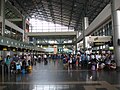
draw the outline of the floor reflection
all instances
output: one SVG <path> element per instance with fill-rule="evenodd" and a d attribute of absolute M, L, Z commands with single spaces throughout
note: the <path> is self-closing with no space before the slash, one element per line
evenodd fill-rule
<path fill-rule="evenodd" d="M 0 76 L 0 90 L 14 90 L 12 89 L 21 90 L 78 90 L 79 87 L 79 90 L 87 90 L 87 88 L 90 90 L 89 88 L 92 88 L 96 90 L 106 90 L 102 88 L 107 88 L 102 83 L 109 86 L 109 87 L 114 88 L 109 90 L 117 90 L 118 87 L 119 89 L 120 83 L 120 72 L 112 71 L 93 71 L 85 69 L 82 69 L 78 67 L 74 67 L 72 66 L 68 67 L 64 67 L 62 60 L 49 60 L 47 64 L 45 66 L 44 62 L 38 63 L 37 64 L 37 65 L 33 67 L 33 71 L 31 73 L 25 74 L 5 74 L 4 76 Z M 4 81 L 3 79 L 4 77 Z"/>

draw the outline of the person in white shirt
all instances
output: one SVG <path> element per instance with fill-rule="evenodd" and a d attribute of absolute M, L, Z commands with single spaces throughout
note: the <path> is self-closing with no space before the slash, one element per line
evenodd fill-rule
<path fill-rule="evenodd" d="M 114 54 L 112 52 L 111 56 L 111 60 L 114 60 Z"/>
<path fill-rule="evenodd" d="M 44 60 L 45 62 L 43 63 L 47 64 L 47 55 L 45 53 L 44 55 L 43 58 L 44 56 Z"/>
<path fill-rule="evenodd" d="M 31 56 L 29 54 L 27 57 L 27 61 L 28 65 L 31 65 Z"/>
<path fill-rule="evenodd" d="M 97 61 L 98 59 L 99 61 L 99 55 L 97 54 L 95 56 Z"/>
<path fill-rule="evenodd" d="M 46 53 L 44 56 L 44 59 L 48 58 L 47 57 Z"/>
<path fill-rule="evenodd" d="M 93 54 L 91 54 L 91 59 L 95 59 L 95 55 Z"/>
<path fill-rule="evenodd" d="M 38 56 L 34 55 L 34 65 L 36 65 L 37 57 Z"/>
<path fill-rule="evenodd" d="M 38 57 L 38 61 L 40 64 L 41 60 L 41 55 L 39 55 Z"/>

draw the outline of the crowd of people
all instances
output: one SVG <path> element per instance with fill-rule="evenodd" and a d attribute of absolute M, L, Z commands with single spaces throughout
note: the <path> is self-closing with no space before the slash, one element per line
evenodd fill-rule
<path fill-rule="evenodd" d="M 116 68 L 116 63 L 114 59 L 114 55 L 113 53 L 99 54 L 98 53 L 94 54 L 78 53 L 80 54 L 53 54 L 31 55 L 30 54 L 26 55 L 20 55 L 14 54 L 14 56 L 11 56 L 7 55 L 4 59 L 1 55 L 0 58 L 0 65 L 3 65 L 4 63 L 5 70 L 8 72 L 16 73 L 20 72 L 24 72 L 25 74 L 25 71 L 30 72 L 31 72 L 31 69 L 34 64 L 35 66 L 37 61 L 39 64 L 43 60 L 46 65 L 48 62 L 48 60 L 61 60 L 63 61 L 63 65 L 68 67 L 80 67 L 82 69 L 100 70 L 104 69 L 105 70 L 115 70 Z"/>
<path fill-rule="evenodd" d="M 96 53 L 96 54 L 91 53 L 93 54 L 79 53 L 81 54 L 74 55 L 72 54 L 68 55 L 64 55 L 63 61 L 64 65 L 72 66 L 70 65 L 75 66 L 88 69 L 95 70 L 103 70 L 101 69 L 108 70 L 115 70 L 116 68 L 116 63 L 114 59 L 114 54 L 112 53 L 100 54 Z"/>
<path fill-rule="evenodd" d="M 26 55 L 22 54 L 24 55 L 20 55 L 14 54 L 13 56 L 7 55 L 7 56 L 3 58 L 4 57 L 0 56 L 0 66 L 4 65 L 4 70 L 6 73 L 10 73 L 8 72 L 13 73 L 22 73 L 20 72 L 24 73 L 27 72 L 31 72 L 33 64 L 34 64 L 34 60 L 33 60 L 31 55 L 30 54 Z"/>
<path fill-rule="evenodd" d="M 3 64 L 4 66 L 4 70 L 6 73 L 10 73 L 8 72 L 13 73 L 20 73 L 31 72 L 32 71 L 32 67 L 34 64 L 35 66 L 37 62 L 40 63 L 42 61 L 44 61 L 44 64 L 47 64 L 48 62 L 49 57 L 48 54 L 40 54 L 42 55 L 38 54 L 25 54 L 19 55 L 15 54 L 12 56 L 8 55 L 5 57 L 0 56 L 0 69 L 3 69 L 1 67 Z M 0 70 L 1 72 L 2 70 Z"/>

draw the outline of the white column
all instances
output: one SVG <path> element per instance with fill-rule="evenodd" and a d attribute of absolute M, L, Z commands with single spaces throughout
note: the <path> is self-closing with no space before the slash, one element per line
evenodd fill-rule
<path fill-rule="evenodd" d="M 26 24 L 26 19 L 23 15 L 23 31 L 24 29 L 23 36 L 23 43 L 25 40 L 25 36 Z"/>
<path fill-rule="evenodd" d="M 0 4 L 1 8 L 0 6 L 0 11 L 2 18 L 2 36 L 4 36 L 5 26 L 5 0 L 0 0 Z"/>
<path fill-rule="evenodd" d="M 85 31 L 89 24 L 88 21 L 88 17 L 84 17 L 83 22 L 83 49 L 85 53 L 86 46 L 85 35 Z"/>
<path fill-rule="evenodd" d="M 85 29 L 86 30 L 89 25 L 88 17 L 84 17 L 84 21 Z"/>
<path fill-rule="evenodd" d="M 76 36 L 78 39 L 79 35 L 79 31 L 76 31 Z"/>
<path fill-rule="evenodd" d="M 115 10 L 115 1 L 117 0 L 111 0 L 111 11 L 112 15 L 113 29 L 113 40 L 114 44 L 113 42 L 114 48 L 114 53 L 116 62 L 118 67 L 120 67 L 120 45 L 118 44 L 118 40 L 120 40 L 120 10 Z"/>

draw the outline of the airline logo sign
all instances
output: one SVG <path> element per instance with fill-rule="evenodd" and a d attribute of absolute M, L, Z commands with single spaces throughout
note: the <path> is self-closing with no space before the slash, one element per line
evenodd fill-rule
<path fill-rule="evenodd" d="M 87 41 L 90 42 L 106 42 L 111 41 L 111 36 L 89 36 Z"/>

